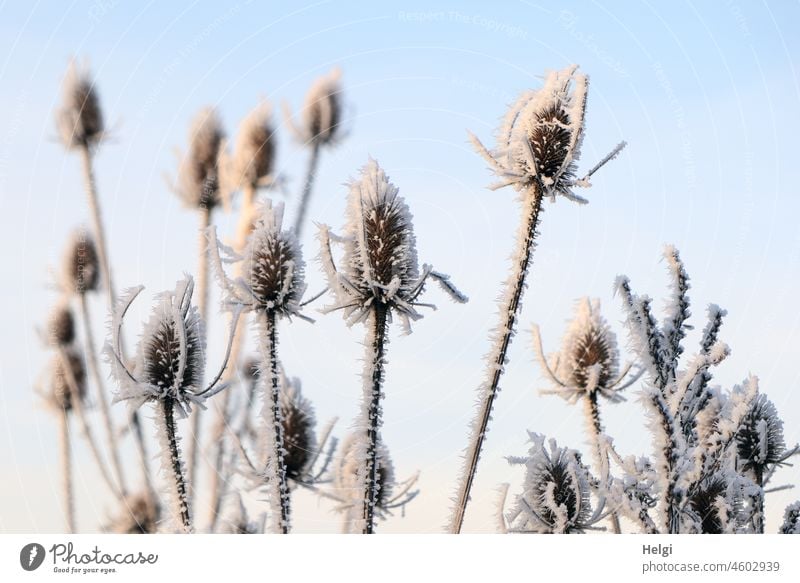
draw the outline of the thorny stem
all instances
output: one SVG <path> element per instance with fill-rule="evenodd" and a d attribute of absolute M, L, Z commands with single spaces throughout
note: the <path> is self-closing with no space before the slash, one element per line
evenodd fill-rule
<path fill-rule="evenodd" d="M 307 212 L 308 205 L 316 175 L 321 145 L 317 140 L 312 141 L 311 150 L 305 182 L 294 226 L 294 231 L 298 239 L 300 239 Z"/>
<path fill-rule="evenodd" d="M 607 489 L 609 481 L 608 471 L 603 469 L 608 467 L 608 454 L 604 453 L 600 445 L 600 436 L 603 430 L 599 411 L 598 394 L 597 390 L 593 390 L 584 398 L 585 410 L 587 417 L 587 428 L 590 434 L 590 439 L 594 454 L 596 464 L 600 473 L 600 478 L 603 482 L 603 487 Z M 621 529 L 618 514 L 613 511 L 610 514 L 613 530 L 615 534 L 621 534 Z"/>
<path fill-rule="evenodd" d="M 63 348 L 59 348 L 59 355 L 65 375 L 65 379 L 68 383 L 71 395 L 71 402 L 73 409 L 77 412 L 82 432 L 89 446 L 96 464 L 104 481 L 114 495 L 119 493 L 118 489 L 110 475 L 107 467 L 100 453 L 100 450 L 92 432 L 85 412 L 84 405 L 80 397 L 76 378 L 70 362 Z"/>
<path fill-rule="evenodd" d="M 123 497 L 127 495 L 127 488 L 125 482 L 125 476 L 119 455 L 116 433 L 113 425 L 104 383 L 98 368 L 96 347 L 92 330 L 86 293 L 79 294 L 86 344 L 86 359 L 90 373 L 96 387 L 109 447 L 110 457 L 115 470 L 120 493 Z"/>
<path fill-rule="evenodd" d="M 87 202 L 92 219 L 93 229 L 100 265 L 106 289 L 109 312 L 114 310 L 116 298 L 116 294 L 112 279 L 105 234 L 93 166 L 91 149 L 87 146 L 83 146 L 80 150 L 82 164 L 84 184 Z M 145 446 L 142 433 L 138 431 L 135 438 L 140 441 L 136 446 L 143 450 Z M 132 413 L 131 424 L 134 425 L 139 423 L 138 411 Z M 147 470 L 147 460 L 145 460 L 145 480 L 149 485 L 149 470 Z"/>
<path fill-rule="evenodd" d="M 525 286 L 525 282 L 535 244 L 540 213 L 542 209 L 543 189 L 538 182 L 532 185 L 525 199 L 528 206 L 524 229 L 524 235 L 520 243 L 521 248 L 515 256 L 519 258 L 513 273 L 514 284 L 512 293 L 507 296 L 507 302 L 501 306 L 500 315 L 502 319 L 500 330 L 502 334 L 499 347 L 491 363 L 489 385 L 475 421 L 476 438 L 472 442 L 466 458 L 466 475 L 457 494 L 456 505 L 451 529 L 454 534 L 459 534 L 462 528 L 466 509 L 469 499 L 494 401 L 497 395 L 499 382 L 506 363 L 506 355 L 512 339 L 521 307 L 521 300 Z"/>
<path fill-rule="evenodd" d="M 60 445 L 62 472 L 62 490 L 66 527 L 67 533 L 75 533 L 75 527 L 74 504 L 72 482 L 72 462 L 70 444 L 69 419 L 69 412 L 62 409 L 60 417 Z"/>
<path fill-rule="evenodd" d="M 188 502 L 187 487 L 181 465 L 181 459 L 175 432 L 174 405 L 173 399 L 168 397 L 164 399 L 160 400 L 164 421 L 166 436 L 169 448 L 170 460 L 170 465 L 173 475 L 177 499 L 180 506 L 180 517 L 184 532 L 191 533 L 192 529 Z"/>
<path fill-rule="evenodd" d="M 198 253 L 198 264 L 196 282 L 197 303 L 198 309 L 202 321 L 207 327 L 209 289 L 208 282 L 208 242 L 206 234 L 211 221 L 211 210 L 206 206 L 199 209 L 200 217 L 199 244 Z M 199 407 L 194 409 L 191 415 L 191 440 L 189 445 L 188 462 L 188 472 L 190 488 L 188 502 L 191 507 L 193 503 L 194 493 L 194 486 L 196 482 L 198 458 L 199 456 L 202 412 Z"/>
<path fill-rule="evenodd" d="M 379 432 L 382 412 L 380 402 L 382 395 L 382 385 L 384 376 L 385 356 L 385 347 L 387 332 L 387 308 L 383 303 L 375 302 L 370 323 L 373 327 L 372 334 L 372 361 L 365 363 L 371 371 L 371 384 L 364 386 L 364 399 L 369 402 L 367 424 L 367 447 L 365 469 L 365 486 L 363 512 L 364 524 L 362 534 L 374 534 L 374 513 L 378 498 L 378 461 L 377 457 Z"/>
<path fill-rule="evenodd" d="M 268 453 L 273 459 L 273 465 L 275 473 L 272 496 L 276 497 L 280 504 L 280 533 L 285 534 L 289 533 L 290 503 L 287 481 L 287 471 L 285 457 L 284 437 L 280 401 L 280 385 L 279 368 L 277 354 L 277 340 L 276 315 L 274 310 L 266 310 L 261 316 L 265 330 L 263 336 L 267 341 L 261 347 L 263 363 L 261 369 L 269 374 L 268 379 L 262 377 L 266 418 L 267 430 L 273 432 L 273 451 Z M 270 405 L 268 410 L 266 404 Z"/>

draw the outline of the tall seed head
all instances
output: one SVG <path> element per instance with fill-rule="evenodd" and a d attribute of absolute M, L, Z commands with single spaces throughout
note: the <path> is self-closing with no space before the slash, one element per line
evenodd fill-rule
<path fill-rule="evenodd" d="M 317 445 L 314 431 L 316 422 L 314 411 L 311 402 L 302 395 L 299 379 L 288 379 L 284 374 L 280 402 L 284 435 L 285 461 L 287 472 L 287 477 L 294 480 L 302 479 L 312 458 Z"/>
<path fill-rule="evenodd" d="M 48 317 L 47 328 L 47 342 L 52 346 L 61 347 L 65 347 L 71 344 L 75 338 L 75 325 L 72 312 L 67 303 L 61 303 L 56 306 Z"/>
<path fill-rule="evenodd" d="M 219 117 L 213 108 L 208 107 L 200 110 L 194 118 L 190 127 L 188 152 L 183 158 L 180 163 L 176 188 L 178 193 L 188 207 L 212 209 L 220 203 L 220 186 L 219 159 L 224 133 Z"/>
<path fill-rule="evenodd" d="M 50 373 L 49 399 L 53 406 L 60 410 L 71 411 L 75 405 L 77 400 L 84 400 L 86 396 L 86 371 L 82 355 L 74 348 L 68 348 L 64 350 L 66 358 L 62 359 L 61 354 L 55 354 L 51 360 Z M 71 384 L 74 379 L 74 388 Z"/>
<path fill-rule="evenodd" d="M 96 87 L 89 77 L 88 71 L 80 69 L 74 60 L 70 64 L 62 86 L 62 104 L 56 115 L 56 120 L 62 144 L 68 149 L 83 148 L 94 148 L 102 139 L 105 131 L 103 116 Z"/>
<path fill-rule="evenodd" d="M 763 475 L 770 465 L 780 462 L 786 449 L 784 437 L 783 423 L 778 416 L 775 406 L 764 394 L 759 394 L 752 402 L 749 410 L 742 421 L 736 435 L 737 449 L 740 469 L 745 472 L 750 471 L 758 475 Z"/>
<path fill-rule="evenodd" d="M 239 186 L 248 186 L 255 188 L 261 180 L 270 175 L 273 170 L 275 154 L 275 131 L 272 125 L 269 107 L 265 104 L 260 104 L 246 116 L 240 125 L 234 152 L 234 182 Z"/>
<path fill-rule="evenodd" d="M 583 298 L 578 304 L 575 316 L 564 338 L 559 365 L 559 376 L 574 387 L 603 392 L 610 390 L 619 373 L 619 354 L 616 337 L 601 314 L 599 300 L 592 301 L 588 298 Z"/>
<path fill-rule="evenodd" d="M 340 69 L 336 68 L 328 74 L 317 79 L 310 88 L 305 99 L 303 114 L 304 127 L 302 138 L 309 143 L 317 143 L 321 145 L 332 144 L 336 139 L 340 131 L 341 116 L 342 112 L 340 79 L 341 75 Z"/>
<path fill-rule="evenodd" d="M 63 273 L 62 277 L 64 284 L 68 291 L 81 295 L 90 291 L 94 291 L 99 288 L 100 274 L 100 268 L 98 254 L 93 240 L 85 229 L 80 229 L 74 232 L 66 248 L 63 263 Z"/>

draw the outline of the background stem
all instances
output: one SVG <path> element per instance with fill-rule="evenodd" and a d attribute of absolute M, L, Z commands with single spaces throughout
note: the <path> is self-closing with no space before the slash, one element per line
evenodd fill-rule
<path fill-rule="evenodd" d="M 305 219 L 317 170 L 320 148 L 320 143 L 316 140 L 312 142 L 312 148 L 308 164 L 307 172 L 303 190 L 295 221 L 294 230 L 299 241 L 305 221 Z"/>
<path fill-rule="evenodd" d="M 70 444 L 69 421 L 69 414 L 66 410 L 62 410 L 60 417 L 60 445 L 62 472 L 62 491 L 66 529 L 68 533 L 75 533 L 74 503 L 72 481 L 72 462 Z"/>
<path fill-rule="evenodd" d="M 608 455 L 600 448 L 600 436 L 603 431 L 599 411 L 598 392 L 594 390 L 584 397 L 585 411 L 587 418 L 587 429 L 589 433 L 589 439 L 594 453 L 595 463 L 601 479 L 606 489 L 609 484 L 609 480 L 608 471 L 603 469 L 608 467 Z M 615 511 L 611 511 L 610 518 L 612 525 L 613 531 L 616 535 L 621 533 L 621 527 L 618 515 Z"/>

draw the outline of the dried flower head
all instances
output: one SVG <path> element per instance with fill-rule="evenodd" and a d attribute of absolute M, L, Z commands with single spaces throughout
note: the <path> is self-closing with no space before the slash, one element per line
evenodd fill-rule
<path fill-rule="evenodd" d="M 73 315 L 71 310 L 66 302 L 61 302 L 52 311 L 48 318 L 47 327 L 47 341 L 51 346 L 62 347 L 69 345 L 75 340 L 75 325 Z"/>
<path fill-rule="evenodd" d="M 282 229 L 283 203 L 274 205 L 267 199 L 264 204 L 254 230 L 249 236 L 242 257 L 218 242 L 213 226 L 209 231 L 210 244 L 217 276 L 222 285 L 224 297 L 223 304 L 226 308 L 239 307 L 253 311 L 263 311 L 272 310 L 286 317 L 296 316 L 307 319 L 300 314 L 301 300 L 306 288 L 304 279 L 305 267 L 300 246 L 293 232 Z M 242 277 L 232 282 L 223 271 L 220 249 L 226 257 L 227 262 L 242 261 Z"/>
<path fill-rule="evenodd" d="M 359 484 L 358 473 L 363 453 L 359 450 L 363 449 L 362 439 L 360 435 L 351 432 L 345 439 L 340 448 L 340 454 L 334 469 L 334 486 L 338 492 L 341 499 L 351 501 L 354 506 L 361 507 L 363 492 Z M 379 443 L 377 449 L 378 466 L 377 471 L 377 486 L 376 505 L 378 509 L 385 509 L 389 504 L 395 482 L 395 476 L 394 467 L 387 448 L 383 443 Z"/>
<path fill-rule="evenodd" d="M 534 346 L 542 368 L 554 384 L 554 388 L 543 392 L 559 395 L 570 402 L 574 402 L 583 397 L 591 396 L 595 392 L 613 402 L 618 402 L 625 399 L 618 393 L 639 378 L 637 374 L 623 384 L 631 369 L 630 364 L 619 372 L 619 352 L 616 337 L 601 313 L 599 300 L 583 298 L 577 302 L 575 315 L 563 339 L 561 351 L 551 357 L 550 362 L 544 356 L 538 327 L 534 327 Z"/>
<path fill-rule="evenodd" d="M 491 188 L 500 188 L 511 185 L 517 190 L 526 191 L 535 185 L 554 200 L 557 194 L 582 204 L 588 201 L 572 192 L 573 187 L 590 187 L 589 179 L 600 167 L 615 157 L 624 146 L 624 141 L 581 179 L 577 179 L 577 165 L 583 140 L 588 80 L 586 76 L 577 72 L 577 66 L 573 65 L 561 71 L 553 71 L 548 74 L 541 89 L 525 91 L 508 112 L 498 133 L 496 150 L 490 152 L 474 135 L 470 134 L 473 144 L 501 180 Z"/>
<path fill-rule="evenodd" d="M 103 116 L 96 87 L 90 78 L 87 70 L 83 69 L 73 60 L 70 64 L 62 86 L 62 104 L 56 115 L 57 125 L 62 143 L 67 149 L 84 148 L 90 149 L 97 146 L 102 139 L 105 133 Z"/>
<path fill-rule="evenodd" d="M 270 107 L 265 103 L 261 103 L 244 118 L 240 125 L 234 152 L 232 173 L 230 183 L 236 187 L 249 186 L 254 189 L 272 174 L 275 155 L 275 131 L 272 125 Z"/>
<path fill-rule="evenodd" d="M 287 477 L 296 481 L 302 481 L 307 473 L 317 447 L 315 432 L 316 419 L 311 402 L 302 395 L 300 379 L 294 378 L 289 379 L 284 374 L 282 378 L 281 405 L 285 455 L 284 459 L 286 466 Z"/>
<path fill-rule="evenodd" d="M 52 358 L 50 365 L 49 391 L 47 395 L 48 400 L 57 410 L 71 411 L 74 407 L 77 399 L 82 402 L 86 397 L 86 370 L 82 356 L 77 349 L 69 347 L 64 349 L 61 354 L 55 354 Z"/>
<path fill-rule="evenodd" d="M 287 111 L 287 120 L 290 128 L 300 141 L 305 144 L 329 145 L 335 143 L 341 132 L 342 102 L 342 90 L 340 85 L 341 71 L 338 67 L 333 69 L 330 73 L 319 78 L 312 84 L 306 96 L 303 109 L 303 126 L 299 128 L 292 123 Z"/>
<path fill-rule="evenodd" d="M 190 127 L 188 153 L 182 157 L 179 167 L 177 183 L 174 188 L 187 207 L 211 210 L 220 203 L 220 190 L 219 159 L 224 133 L 219 116 L 213 108 L 208 107 L 200 110 L 194 118 Z"/>
<path fill-rule="evenodd" d="M 752 472 L 760 479 L 771 466 L 782 462 L 786 447 L 784 439 L 783 423 L 778 416 L 775 406 L 764 394 L 759 394 L 751 401 L 749 410 L 742 420 L 736 435 L 737 450 L 739 467 L 741 472 Z"/>
<path fill-rule="evenodd" d="M 90 291 L 94 291 L 99 288 L 100 274 L 100 267 L 98 254 L 93 240 L 86 229 L 78 229 L 73 233 L 66 249 L 63 261 L 63 284 L 69 292 L 81 295 Z"/>
<path fill-rule="evenodd" d="M 338 300 L 328 311 L 341 309 L 349 325 L 366 320 L 373 304 L 382 304 L 401 318 L 407 331 L 411 328 L 409 321 L 421 319 L 416 307 L 431 305 L 417 302 L 429 276 L 437 281 L 453 300 L 462 303 L 468 301 L 450 282 L 448 276 L 437 272 L 425 264 L 420 274 L 411 214 L 397 187 L 391 183 L 376 161 L 371 159 L 362 170 L 360 179 L 351 181 L 346 224 L 344 236 L 338 237 L 331 234 L 328 226 L 322 226 L 320 236 L 322 249 L 320 257 L 326 272 L 329 286 Z M 342 270 L 337 269 L 331 251 L 331 240 L 342 244 L 344 249 Z"/>
<path fill-rule="evenodd" d="M 106 352 L 112 367 L 112 373 L 119 387 L 116 401 L 131 400 L 136 408 L 148 401 L 172 400 L 183 414 L 188 414 L 194 404 L 202 407 L 205 400 L 225 388 L 225 384 L 218 384 L 222 370 L 206 389 L 202 387 L 206 356 L 206 341 L 204 327 L 197 308 L 191 305 L 194 283 L 189 275 L 183 280 L 178 282 L 174 291 L 163 292 L 156 297 L 156 304 L 148 321 L 144 327 L 138 344 L 136 365 L 132 373 L 124 363 L 120 346 L 120 334 L 124 316 L 132 303 L 142 290 L 141 286 L 129 290 L 121 299 L 112 319 L 113 345 L 106 347 Z M 236 315 L 231 333 L 235 330 Z M 222 369 L 227 365 L 227 354 Z"/>
<path fill-rule="evenodd" d="M 736 485 L 731 483 L 726 475 L 718 473 L 705 482 L 690 496 L 688 509 L 692 524 L 703 534 L 724 534 L 729 532 L 741 510 L 742 501 L 741 496 L 737 496 Z"/>
<path fill-rule="evenodd" d="M 546 449 L 544 436 L 530 433 L 533 444 L 527 457 L 510 459 L 511 463 L 526 465 L 522 494 L 518 495 L 507 517 L 511 531 L 520 532 L 568 534 L 583 532 L 601 519 L 599 515 L 601 507 L 593 514 L 590 504 L 591 480 L 587 467 L 582 463 L 580 455 L 576 451 L 558 447 L 555 440 L 550 440 L 550 451 Z"/>
<path fill-rule="evenodd" d="M 789 505 L 785 510 L 784 519 L 779 531 L 780 534 L 800 534 L 800 500 Z"/>
<path fill-rule="evenodd" d="M 159 509 L 149 496 L 143 493 L 127 496 L 119 513 L 106 528 L 108 532 L 116 534 L 153 534 L 158 532 L 159 514 Z"/>

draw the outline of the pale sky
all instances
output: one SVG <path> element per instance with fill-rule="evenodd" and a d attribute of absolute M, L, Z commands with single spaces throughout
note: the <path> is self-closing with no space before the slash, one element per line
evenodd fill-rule
<path fill-rule="evenodd" d="M 175 171 L 174 149 L 185 144 L 188 121 L 202 105 L 216 106 L 230 134 L 262 96 L 273 103 L 279 125 L 284 100 L 296 112 L 311 81 L 334 66 L 342 67 L 348 137 L 337 149 L 324 152 L 309 218 L 342 228 L 347 180 L 373 155 L 399 187 L 414 215 L 420 259 L 447 273 L 471 298 L 466 306 L 454 305 L 432 286 L 426 298 L 440 305 L 403 338 L 394 328 L 388 350 L 384 437 L 401 478 L 419 470 L 421 495 L 400 515 L 380 526 L 380 532 L 436 532 L 446 523 L 485 353 L 520 214 L 512 190 L 488 191 L 492 176 L 467 141 L 467 129 L 489 144 L 500 117 L 521 90 L 539 87 L 544 71 L 577 62 L 591 79 L 582 167 L 587 169 L 623 138 L 630 146 L 595 178 L 585 208 L 563 200 L 546 206 L 521 319 L 467 514 L 466 531 L 493 531 L 496 487 L 508 481 L 518 490 L 523 470 L 509 467 L 503 456 L 524 454 L 528 429 L 557 438 L 562 444 L 587 451 L 580 409 L 536 391 L 547 386 L 532 356 L 530 326 L 539 322 L 547 350 L 557 349 L 575 299 L 587 295 L 601 299 L 605 315 L 624 340 L 619 301 L 611 292 L 615 276 L 627 273 L 635 290 L 660 300 L 668 291 L 662 246 L 669 242 L 679 247 L 692 280 L 694 325 L 702 329 L 705 305 L 717 302 L 729 312 L 722 336 L 734 352 L 715 377 L 726 388 L 754 372 L 785 421 L 787 443 L 800 440 L 798 347 L 800 343 L 800 235 L 796 224 L 800 206 L 795 177 L 800 94 L 796 69 L 800 44 L 790 27 L 800 19 L 798 3 L 568 3 L 558 10 L 530 3 L 404 2 L 401 9 L 382 4 L 313 3 L 121 3 L 98 0 L 94 2 L 6 2 L 0 4 L 0 241 L 3 250 L 0 356 L 0 532 L 60 532 L 57 424 L 33 392 L 48 356 L 35 331 L 57 297 L 52 281 L 69 231 L 88 220 L 77 159 L 59 146 L 52 115 L 60 97 L 60 82 L 71 56 L 89 59 L 113 135 L 97 156 L 97 174 L 117 286 L 147 286 L 128 323 L 131 344 L 153 294 L 172 287 L 185 271 L 196 271 L 196 215 L 181 208 L 162 177 Z M 315 405 L 320 423 L 338 415 L 337 435 L 342 438 L 359 409 L 362 328 L 348 329 L 339 314 L 318 315 L 313 326 L 300 321 L 281 327 L 283 363 Z M 82 442 L 78 442 L 76 489 L 79 528 L 95 530 L 112 508 Z M 624 453 L 650 454 L 649 439 L 634 387 L 627 403 L 603 408 L 607 428 Z M 280 124 L 277 165 L 288 180 L 287 213 L 293 214 L 308 155 Z M 295 498 L 295 528 L 299 531 L 338 531 L 340 518 L 306 493 Z M 304 244 L 310 291 L 322 288 L 314 229 L 306 229 Z M 768 497 L 768 531 L 775 531 L 786 504 L 799 497 L 791 490 Z M 215 314 L 210 323 L 211 368 L 220 361 L 224 320 Z M 221 235 L 232 234 L 237 215 L 216 215 Z M 800 482 L 799 467 L 782 469 L 775 483 Z M 104 303 L 93 303 L 97 334 L 104 336 Z"/>

